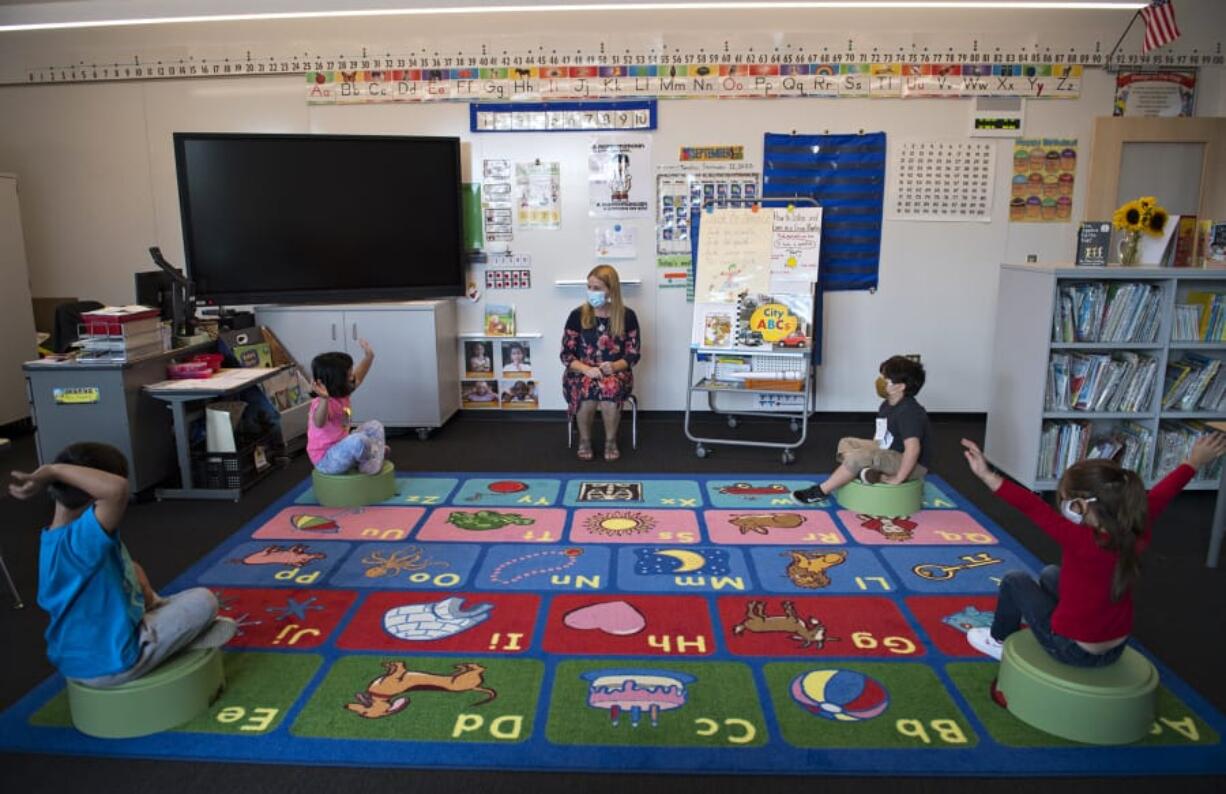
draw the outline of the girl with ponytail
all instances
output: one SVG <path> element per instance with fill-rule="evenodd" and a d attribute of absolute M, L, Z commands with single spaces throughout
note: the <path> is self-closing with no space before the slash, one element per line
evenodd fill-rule
<path fill-rule="evenodd" d="M 1226 453 L 1226 435 L 1215 433 L 1199 437 L 1184 462 L 1147 493 L 1139 476 L 1110 460 L 1084 460 L 1067 468 L 1057 487 L 1058 511 L 1036 495 L 994 473 L 976 444 L 963 438 L 964 454 L 973 473 L 1002 499 L 1017 508 L 1062 546 L 1061 565 L 1046 565 L 1036 580 L 1024 571 L 1009 572 L 1001 582 L 992 628 L 972 628 L 967 641 L 978 650 L 999 660 L 1005 639 L 1026 623 L 1042 647 L 1057 661 L 1080 667 L 1103 667 L 1119 659 L 1131 631 L 1133 615 L 1132 588 L 1140 574 L 1140 557 L 1148 545 L 1153 521 L 1196 474 L 1196 470 Z"/>

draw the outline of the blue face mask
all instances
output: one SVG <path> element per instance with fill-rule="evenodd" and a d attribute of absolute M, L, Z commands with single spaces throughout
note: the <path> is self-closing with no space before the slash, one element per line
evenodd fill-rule
<path fill-rule="evenodd" d="M 605 305 L 607 298 L 606 294 L 600 291 L 587 290 L 587 302 L 594 308 L 600 308 Z"/>

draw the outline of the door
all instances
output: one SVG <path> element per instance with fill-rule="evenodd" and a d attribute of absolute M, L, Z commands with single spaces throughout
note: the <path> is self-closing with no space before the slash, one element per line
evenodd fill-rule
<path fill-rule="evenodd" d="M 346 311 L 344 331 L 348 351 L 358 360 L 362 354 L 357 339 L 364 338 L 372 345 L 376 358 L 365 382 L 354 394 L 352 404 L 355 421 L 378 420 L 389 426 L 408 427 L 436 427 L 440 425 L 437 388 L 437 359 L 435 351 L 434 313 L 429 310 L 396 309 L 384 310 Z"/>
<path fill-rule="evenodd" d="M 331 351 L 352 353 L 346 346 L 343 325 L 343 312 L 338 310 L 318 309 L 299 310 L 295 309 L 257 308 L 257 324 L 268 327 L 287 349 L 291 356 L 309 373 L 312 360 L 318 354 Z"/>

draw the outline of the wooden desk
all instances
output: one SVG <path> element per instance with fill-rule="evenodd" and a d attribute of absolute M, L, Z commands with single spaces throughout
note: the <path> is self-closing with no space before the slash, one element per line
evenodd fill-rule
<path fill-rule="evenodd" d="M 1226 536 L 1226 499 L 1224 495 L 1226 491 L 1226 465 L 1223 465 L 1211 530 L 1210 543 L 1206 563 L 1208 567 L 1217 567 L 1224 536 Z M 1218 421 L 1213 421 L 1205 423 L 1210 427 L 1220 432 L 1226 432 L 1226 422 Z"/>
<path fill-rule="evenodd" d="M 172 409 L 174 436 L 182 487 L 177 489 L 161 488 L 155 492 L 158 499 L 226 499 L 238 501 L 242 489 L 212 489 L 195 487 L 192 468 L 187 407 L 189 402 L 214 400 L 238 392 L 255 385 L 289 368 L 289 366 L 271 368 L 223 369 L 206 379 L 167 380 L 145 386 L 144 391 L 154 398 L 167 402 Z"/>

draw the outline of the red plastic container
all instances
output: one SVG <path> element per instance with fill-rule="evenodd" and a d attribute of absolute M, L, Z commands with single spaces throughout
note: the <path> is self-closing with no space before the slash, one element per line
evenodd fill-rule
<path fill-rule="evenodd" d="M 211 376 L 212 370 L 207 362 L 194 360 L 186 362 L 170 363 L 167 366 L 167 375 L 169 379 L 190 379 L 207 378 Z"/>
<path fill-rule="evenodd" d="M 211 373 L 221 370 L 224 355 L 216 353 L 196 354 L 191 360 L 193 362 L 203 362 L 207 364 Z"/>

